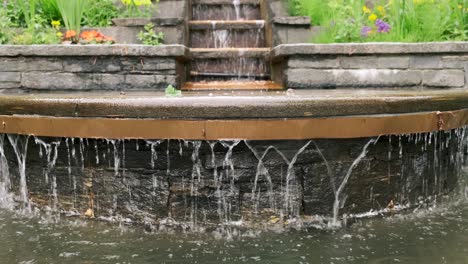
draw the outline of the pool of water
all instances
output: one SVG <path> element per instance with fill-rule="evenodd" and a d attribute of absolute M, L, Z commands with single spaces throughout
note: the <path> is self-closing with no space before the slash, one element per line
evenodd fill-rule
<path fill-rule="evenodd" d="M 142 228 L 69 218 L 63 218 L 59 221 L 53 220 L 43 214 L 34 217 L 21 215 L 7 210 L 0 210 L 0 263 L 221 263 L 380 263 L 468 263 L 468 203 L 464 202 L 456 205 L 438 207 L 430 210 L 426 209 L 404 214 L 396 215 L 386 218 L 361 220 L 348 227 L 337 230 L 315 229 L 296 231 L 269 232 L 249 231 L 222 233 L 214 231 L 188 234 L 177 232 L 149 233 Z"/>

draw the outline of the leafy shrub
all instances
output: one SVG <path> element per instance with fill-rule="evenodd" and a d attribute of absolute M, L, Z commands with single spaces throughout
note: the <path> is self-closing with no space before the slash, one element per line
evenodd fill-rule
<path fill-rule="evenodd" d="M 111 19 L 118 17 L 118 11 L 116 6 L 113 0 L 95 0 L 90 3 L 89 7 L 84 11 L 83 20 L 83 24 L 90 27 L 99 27 L 108 26 L 112 24 Z"/>
<path fill-rule="evenodd" d="M 10 28 L 9 27 L 11 26 L 11 22 L 7 12 L 6 9 L 0 9 L 0 44 L 6 44 L 9 40 L 11 36 Z"/>
<path fill-rule="evenodd" d="M 156 9 L 156 5 L 153 4 L 151 0 L 121 0 L 121 3 L 123 7 L 120 11 L 119 17 L 150 17 L 155 9 Z M 157 2 L 160 0 L 156 1 Z"/>
<path fill-rule="evenodd" d="M 138 38 L 143 44 L 148 45 L 159 45 L 162 43 L 164 36 L 163 32 L 160 32 L 156 33 L 154 29 L 154 24 L 150 23 L 144 26 L 144 31 L 142 31 L 138 34 Z"/>

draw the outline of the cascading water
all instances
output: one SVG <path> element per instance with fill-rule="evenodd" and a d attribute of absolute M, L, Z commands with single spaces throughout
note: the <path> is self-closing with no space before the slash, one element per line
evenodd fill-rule
<path fill-rule="evenodd" d="M 11 191 L 11 185 L 9 168 L 8 164 L 8 160 L 6 159 L 4 147 L 5 143 L 5 135 L 0 135 L 0 208 L 13 209 L 14 196 Z"/>
<path fill-rule="evenodd" d="M 227 3 L 226 1 L 194 2 L 192 21 L 190 21 L 190 45 L 193 49 L 191 51 L 194 59 L 191 64 L 190 72 L 192 77 L 192 81 L 244 81 L 265 80 L 269 78 L 269 68 L 266 61 L 266 56 L 269 51 L 266 47 L 265 34 L 265 21 L 262 20 L 259 3 L 251 2 L 243 2 L 239 0 L 233 0 L 231 4 Z M 212 50 L 217 55 L 212 57 L 198 56 L 195 49 Z M 235 49 L 240 49 L 236 54 L 229 55 L 227 53 L 235 51 Z"/>
<path fill-rule="evenodd" d="M 342 225 L 340 212 L 349 218 L 372 209 L 376 212 L 383 209 L 390 202 L 403 208 L 424 204 L 437 199 L 453 189 L 465 162 L 467 138 L 465 128 L 452 131 L 389 137 L 389 139 L 347 140 L 332 145 L 326 140 L 316 140 L 288 142 L 238 141 L 181 141 L 167 140 L 147 141 L 142 145 L 136 142 L 137 148 L 127 140 L 48 139 L 35 137 L 31 143 L 28 136 L 0 135 L 0 199 L 2 206 L 12 208 L 14 193 L 18 193 L 23 208 L 29 208 L 29 201 L 42 200 L 48 201 L 53 211 L 73 211 L 85 216 L 93 216 L 103 219 L 120 219 L 124 221 L 182 224 L 192 230 L 215 223 L 222 226 L 239 225 L 253 225 L 262 219 L 272 217 L 276 224 L 279 220 L 306 224 L 308 215 L 322 215 L 321 219 L 331 228 Z M 28 172 L 43 171 L 43 176 L 37 178 Z M 338 151 L 337 146 L 351 150 L 348 154 Z M 67 178 L 70 174 L 73 179 L 71 185 Z M 11 173 L 12 169 L 18 169 L 18 174 Z M 68 194 L 74 202 L 69 203 Z M 42 185 L 50 186 L 42 190 Z M 92 213 L 86 214 L 92 208 Z"/>

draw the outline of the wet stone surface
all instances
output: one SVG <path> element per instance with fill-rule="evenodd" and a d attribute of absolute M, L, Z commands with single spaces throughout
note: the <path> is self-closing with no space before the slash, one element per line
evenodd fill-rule
<path fill-rule="evenodd" d="M 17 193 L 25 192 L 31 202 L 41 207 L 47 206 L 55 210 L 72 211 L 85 217 L 105 219 L 126 219 L 140 223 L 156 225 L 162 222 L 172 221 L 194 225 L 213 225 L 234 223 L 240 221 L 249 227 L 272 221 L 298 219 L 313 219 L 318 214 L 331 223 L 337 223 L 345 215 L 361 214 L 373 210 L 383 210 L 427 203 L 432 199 L 449 193 L 456 185 L 464 158 L 465 144 L 464 129 L 455 131 L 405 136 L 381 137 L 377 139 L 324 140 L 304 141 L 262 141 L 190 142 L 174 140 L 169 141 L 65 139 L 39 138 L 28 138 L 25 172 L 26 186 L 22 185 L 18 161 L 25 148 L 26 136 L 2 135 L 0 143 L 8 161 L 9 177 L 4 173 L 1 177 L 10 179 L 12 188 Z M 20 155 L 18 159 L 14 151 L 15 144 Z M 4 172 L 5 162 L 0 162 Z"/>

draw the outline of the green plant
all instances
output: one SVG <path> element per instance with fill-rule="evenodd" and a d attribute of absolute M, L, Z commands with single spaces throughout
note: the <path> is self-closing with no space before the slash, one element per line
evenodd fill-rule
<path fill-rule="evenodd" d="M 36 10 L 37 0 L 16 0 L 15 3 L 20 9 L 24 17 L 25 23 L 28 28 L 32 28 L 33 27 L 35 22 L 32 20 L 35 18 L 36 14 Z"/>
<path fill-rule="evenodd" d="M 54 0 L 39 0 L 39 12 L 42 17 L 47 21 L 56 21 L 61 20 L 61 17 L 60 12 L 58 8 L 57 2 Z"/>
<path fill-rule="evenodd" d="M 56 2 L 64 23 L 68 31 L 73 31 L 75 34 L 73 41 L 76 42 L 81 30 L 81 23 L 84 11 L 88 6 L 89 0 L 55 0 Z"/>
<path fill-rule="evenodd" d="M 154 24 L 150 23 L 144 26 L 144 31 L 139 32 L 138 37 L 137 35 L 138 38 L 143 44 L 148 45 L 159 45 L 162 43 L 164 36 L 163 32 L 160 32 L 156 33 L 154 29 Z"/>
<path fill-rule="evenodd" d="M 166 96 L 172 96 L 170 97 L 181 96 L 182 94 L 182 92 L 171 85 L 167 85 L 169 86 L 165 89 L 165 92 Z"/>
<path fill-rule="evenodd" d="M 83 24 L 87 26 L 93 27 L 97 27 L 108 26 L 112 24 L 111 19 L 118 17 L 118 11 L 116 6 L 113 0 L 94 0 L 84 12 L 83 19 Z"/>
<path fill-rule="evenodd" d="M 120 11 L 119 17 L 150 17 L 156 7 L 152 2 L 151 0 L 121 0 L 121 2 L 124 8 Z M 160 0 L 156 1 L 157 2 Z"/>
<path fill-rule="evenodd" d="M 291 15 L 303 15 L 311 17 L 313 25 L 321 27 L 321 34 L 314 38 L 314 42 L 326 43 L 341 42 L 371 42 L 380 41 L 417 42 L 452 40 L 468 40 L 468 0 L 386 0 L 374 1 L 352 0 L 288 0 Z"/>
<path fill-rule="evenodd" d="M 10 28 L 11 24 L 10 18 L 8 16 L 6 9 L 0 9 L 0 44 L 7 44 L 11 36 L 11 32 Z"/>

